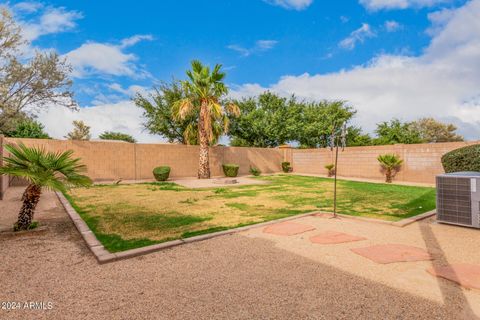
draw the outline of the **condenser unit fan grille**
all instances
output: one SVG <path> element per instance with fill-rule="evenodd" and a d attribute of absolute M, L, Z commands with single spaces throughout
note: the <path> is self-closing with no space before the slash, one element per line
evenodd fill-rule
<path fill-rule="evenodd" d="M 472 213 L 471 192 L 470 179 L 453 177 L 437 177 L 437 220 L 457 224 L 468 225 L 472 225 Z"/>

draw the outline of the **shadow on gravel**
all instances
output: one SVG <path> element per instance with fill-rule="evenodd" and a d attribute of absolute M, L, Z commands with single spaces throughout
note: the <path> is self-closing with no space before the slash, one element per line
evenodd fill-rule
<path fill-rule="evenodd" d="M 459 319 L 478 319 L 472 310 L 467 299 L 464 294 L 460 285 L 455 284 L 449 280 L 438 277 L 436 277 L 438 285 L 442 294 L 444 305 L 447 309 L 457 310 L 458 314 L 461 318 Z M 419 222 L 419 228 L 425 243 L 427 250 L 434 258 L 431 262 L 433 267 L 436 272 L 440 268 L 449 265 L 449 262 L 446 256 L 432 230 L 432 219 L 428 219 L 423 221 Z"/>

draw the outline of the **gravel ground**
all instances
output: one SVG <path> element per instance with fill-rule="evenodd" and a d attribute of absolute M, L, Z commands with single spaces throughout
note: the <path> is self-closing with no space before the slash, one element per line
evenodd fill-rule
<path fill-rule="evenodd" d="M 460 296 L 448 300 L 448 304 L 421 297 L 387 284 L 360 276 L 331 265 L 328 259 L 322 262 L 298 253 L 289 248 L 281 248 L 281 243 L 251 233 L 225 236 L 186 245 L 140 257 L 104 265 L 98 265 L 67 217 L 56 206 L 37 218 L 49 227 L 48 233 L 21 237 L 0 237 L 0 252 L 2 259 L 0 266 L 0 301 L 41 301 L 54 303 L 51 310 L 0 310 L 0 319 L 472 319 Z"/>

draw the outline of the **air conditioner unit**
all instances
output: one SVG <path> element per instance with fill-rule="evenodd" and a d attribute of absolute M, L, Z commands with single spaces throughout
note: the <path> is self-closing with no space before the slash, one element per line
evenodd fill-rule
<path fill-rule="evenodd" d="M 437 221 L 443 223 L 472 227 L 476 228 L 480 228 L 480 172 L 458 172 L 439 175 L 436 177 L 437 199 Z"/>

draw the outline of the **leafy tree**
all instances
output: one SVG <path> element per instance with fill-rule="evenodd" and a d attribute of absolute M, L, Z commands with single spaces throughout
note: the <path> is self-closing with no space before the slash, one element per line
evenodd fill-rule
<path fill-rule="evenodd" d="M 198 114 L 197 124 L 198 130 L 198 140 L 200 147 L 198 177 L 200 179 L 206 179 L 210 178 L 209 158 L 209 145 L 214 141 L 216 136 L 214 123 L 218 122 L 222 122 L 222 133 L 228 130 L 229 121 L 227 114 L 235 115 L 239 113 L 238 106 L 231 103 L 222 106 L 221 99 L 228 93 L 228 89 L 224 83 L 225 73 L 221 71 L 221 65 L 217 64 L 212 70 L 197 60 L 193 60 L 191 64 L 191 69 L 186 72 L 188 80 L 181 82 L 185 94 L 184 98 L 180 99 L 174 103 L 173 114 L 176 119 L 185 119 L 190 116 Z M 187 137 L 190 134 L 186 133 Z"/>
<path fill-rule="evenodd" d="M 40 123 L 34 120 L 26 118 L 28 119 L 20 121 L 17 125 L 15 129 L 7 133 L 7 136 L 17 138 L 25 138 L 46 139 L 52 139 L 44 130 L 44 126 Z"/>
<path fill-rule="evenodd" d="M 382 168 L 385 172 L 386 177 L 386 181 L 387 183 L 391 183 L 393 178 L 399 170 L 403 162 L 404 161 L 400 159 L 398 155 L 394 154 L 386 154 L 382 155 L 379 155 L 377 158 Z"/>
<path fill-rule="evenodd" d="M 294 97 L 287 99 L 270 92 L 261 93 L 258 97 L 245 98 L 239 101 L 233 101 L 239 106 L 240 112 L 240 116 L 230 119 L 231 123 L 229 133 L 231 139 L 230 144 L 234 146 L 275 147 L 287 143 L 295 138 L 294 133 L 297 131 L 300 114 L 300 110 Z"/>
<path fill-rule="evenodd" d="M 376 132 L 377 136 L 374 140 L 374 144 L 379 145 L 402 144 L 408 144 L 421 143 L 422 141 L 420 134 L 416 129 L 411 127 L 409 123 L 403 123 L 397 119 L 393 119 L 389 122 L 384 122 L 377 124 Z"/>
<path fill-rule="evenodd" d="M 298 141 L 302 148 L 313 148 L 327 145 L 327 137 L 330 133 L 335 122 L 341 122 L 349 120 L 356 112 L 342 101 L 335 101 L 305 102 L 299 101 L 293 96 L 287 99 L 270 92 L 265 92 L 256 97 L 234 102 L 239 105 L 241 112 L 239 117 L 231 120 L 230 136 L 232 146 L 276 147 L 291 141 Z"/>
<path fill-rule="evenodd" d="M 175 142 L 192 145 L 198 145 L 198 127 L 199 109 L 192 110 L 190 114 L 182 118 L 175 117 L 173 110 L 175 102 L 186 98 L 186 94 L 183 89 L 181 82 L 174 79 L 171 83 L 161 83 L 159 87 L 154 88 L 154 93 L 147 96 L 137 93 L 133 100 L 136 105 L 144 110 L 143 114 L 145 121 L 143 124 L 149 133 L 163 136 L 171 143 Z M 213 138 L 210 144 L 216 144 L 224 131 L 224 117 L 217 119 L 213 117 L 211 120 Z"/>
<path fill-rule="evenodd" d="M 22 144 L 16 145 L 5 145 L 6 150 L 12 155 L 3 158 L 5 166 L 0 167 L 0 174 L 3 174 L 18 177 L 27 180 L 29 184 L 23 194 L 22 199 L 23 203 L 18 216 L 18 220 L 14 226 L 14 231 L 25 230 L 31 228 L 36 207 L 39 201 L 43 188 L 64 192 L 71 186 L 87 186 L 91 184 L 91 180 L 86 176 L 81 174 L 86 170 L 86 167 L 80 163 L 80 159 L 76 158 L 72 158 L 73 151 L 59 152 L 47 152 L 43 149 L 32 147 L 28 147 Z"/>
<path fill-rule="evenodd" d="M 410 123 L 411 130 L 419 132 L 421 141 L 429 143 L 434 142 L 447 142 L 462 141 L 465 139 L 454 131 L 458 130 L 455 125 L 446 123 L 439 122 L 432 118 L 423 118 Z"/>
<path fill-rule="evenodd" d="M 61 105 L 75 110 L 76 104 L 73 99 L 73 93 L 70 89 L 73 82 L 68 78 L 72 68 L 67 64 L 65 59 L 61 58 L 54 52 L 36 52 L 32 58 L 28 58 L 21 55 L 21 48 L 27 43 L 22 38 L 22 31 L 20 27 L 13 19 L 10 13 L 4 8 L 0 8 L 0 132 L 4 133 L 14 130 L 17 122 L 51 105 Z"/>
<path fill-rule="evenodd" d="M 373 141 L 369 134 L 366 134 L 362 132 L 361 128 L 353 126 L 352 126 L 348 128 L 347 139 L 347 145 L 348 147 L 355 146 L 368 146 L 373 144 Z"/>
<path fill-rule="evenodd" d="M 103 140 L 118 140 L 125 141 L 131 143 L 135 143 L 136 141 L 131 135 L 119 132 L 106 131 L 100 135 L 99 138 Z"/>
<path fill-rule="evenodd" d="M 78 121 L 76 120 L 72 122 L 74 127 L 72 131 L 64 137 L 70 140 L 90 140 L 91 138 L 90 130 L 90 126 L 86 125 L 83 121 Z"/>
<path fill-rule="evenodd" d="M 328 143 L 328 138 L 331 134 L 334 127 L 339 125 L 351 119 L 356 112 L 351 107 L 347 105 L 345 101 L 329 101 L 325 100 L 320 102 L 308 103 L 297 103 L 298 105 L 297 112 L 300 112 L 300 119 L 296 129 L 292 134 L 302 147 L 314 148 L 321 147 L 326 147 Z"/>

